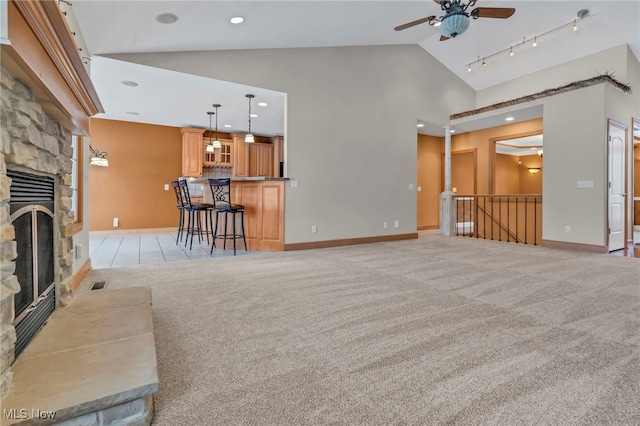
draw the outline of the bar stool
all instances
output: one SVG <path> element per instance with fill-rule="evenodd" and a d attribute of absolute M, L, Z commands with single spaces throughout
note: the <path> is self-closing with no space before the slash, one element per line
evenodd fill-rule
<path fill-rule="evenodd" d="M 191 203 L 187 181 L 183 179 L 179 181 L 180 191 L 182 195 L 183 205 L 183 209 L 188 213 L 188 217 L 186 231 L 185 247 L 189 241 L 189 248 L 192 249 L 193 238 L 194 234 L 198 234 L 198 243 L 202 242 L 202 235 L 205 234 L 207 239 L 207 243 L 209 243 L 209 234 L 213 234 L 211 232 L 213 204 L 203 203 Z M 201 220 L 203 213 L 205 218 L 205 229 L 203 232 Z M 189 240 L 189 236 L 192 238 Z"/>
<path fill-rule="evenodd" d="M 176 246 L 181 239 L 185 229 L 185 214 L 184 216 L 185 208 L 185 204 L 183 200 L 182 193 L 180 186 L 179 181 L 172 181 L 172 185 L 176 197 L 177 207 L 179 211 L 179 219 L 177 236 L 176 241 Z"/>
<path fill-rule="evenodd" d="M 217 239 L 221 239 L 224 241 L 222 249 L 226 250 L 226 244 L 228 239 L 232 239 L 233 243 L 234 257 L 236 254 L 236 239 L 243 239 L 245 252 L 247 249 L 244 226 L 244 205 L 232 204 L 230 188 L 230 178 L 222 179 L 207 179 L 211 190 L 214 209 L 216 214 L 216 218 L 215 227 L 213 233 L 213 243 L 211 249 L 211 254 L 216 246 Z M 218 226 L 221 214 L 224 214 L 224 226 L 222 234 L 218 234 Z M 232 232 L 228 233 L 228 215 L 231 215 L 232 221 Z M 238 214 L 240 218 L 240 234 L 236 229 L 236 217 Z"/>

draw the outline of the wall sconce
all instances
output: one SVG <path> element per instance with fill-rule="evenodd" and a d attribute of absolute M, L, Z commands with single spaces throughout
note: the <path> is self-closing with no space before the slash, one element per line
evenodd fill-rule
<path fill-rule="evenodd" d="M 90 165 L 92 165 L 104 167 L 108 167 L 109 165 L 108 159 L 106 158 L 108 154 L 106 152 L 102 152 L 98 150 L 94 149 L 90 146 L 89 147 L 91 154 L 90 161 Z"/>
<path fill-rule="evenodd" d="M 529 173 L 533 174 L 534 175 L 538 173 L 542 169 L 538 168 L 528 168 Z"/>
<path fill-rule="evenodd" d="M 543 149 L 539 149 L 537 152 L 537 154 L 541 157 L 543 157 Z"/>

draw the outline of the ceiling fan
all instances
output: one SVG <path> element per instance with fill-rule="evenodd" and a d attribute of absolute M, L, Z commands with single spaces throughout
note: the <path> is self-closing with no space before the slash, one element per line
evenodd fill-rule
<path fill-rule="evenodd" d="M 439 5 L 444 12 L 443 16 L 437 17 L 433 15 L 395 27 L 394 31 L 400 31 L 420 24 L 427 23 L 435 27 L 439 27 L 441 35 L 440 41 L 448 40 L 450 38 L 454 38 L 466 31 L 469 25 L 469 18 L 477 19 L 480 18 L 494 18 L 505 19 L 511 17 L 515 12 L 515 8 L 505 8 L 477 7 L 468 13 L 467 10 L 471 7 L 475 6 L 477 0 L 471 0 L 466 3 L 460 0 L 432 0 Z"/>

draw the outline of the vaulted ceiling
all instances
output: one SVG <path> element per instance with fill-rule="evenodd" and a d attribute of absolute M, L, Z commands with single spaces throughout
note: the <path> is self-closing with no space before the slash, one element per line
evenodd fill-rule
<path fill-rule="evenodd" d="M 71 27 L 78 30 L 91 57 L 91 75 L 106 111 L 103 118 L 179 126 L 209 127 L 209 118 L 201 106 L 194 110 L 194 99 L 203 98 L 198 105 L 221 104 L 219 127 L 223 130 L 240 131 L 246 128 L 247 112 L 246 93 L 256 94 L 256 101 L 266 101 L 267 107 L 254 106 L 265 134 L 283 133 L 284 94 L 261 88 L 254 88 L 117 61 L 102 56 L 120 53 L 343 46 L 418 44 L 473 88 L 479 90 L 621 44 L 628 44 L 636 57 L 640 57 L 640 1 L 478 1 L 477 7 L 515 7 L 516 13 L 508 19 L 480 19 L 471 21 L 468 30 L 454 39 L 440 41 L 439 29 L 425 23 L 402 31 L 394 31 L 395 26 L 431 15 L 441 16 L 440 5 L 431 0 L 411 1 L 111 1 L 74 0 L 71 7 L 62 1 L 61 7 L 72 11 Z M 162 14 L 173 14 L 178 19 L 173 23 L 160 23 L 156 18 Z M 171 99 L 171 109 L 158 105 L 157 95 L 160 91 L 165 99 Z M 133 97 L 121 81 L 135 81 L 138 85 Z M 235 25 L 229 22 L 233 16 L 242 16 L 245 22 Z M 538 47 L 532 48 L 528 40 L 537 36 Z M 583 8 L 590 13 L 582 20 L 577 15 Z M 574 32 L 571 28 L 574 20 L 580 29 Z M 481 68 L 479 60 L 484 60 L 488 66 Z M 512 58 L 506 53 L 511 49 L 515 52 Z M 472 62 L 473 73 L 466 70 Z"/>

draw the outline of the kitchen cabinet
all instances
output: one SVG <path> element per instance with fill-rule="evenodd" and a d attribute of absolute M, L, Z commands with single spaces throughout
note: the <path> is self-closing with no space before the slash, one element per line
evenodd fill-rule
<path fill-rule="evenodd" d="M 182 176 L 189 177 L 202 177 L 202 169 L 204 161 L 204 155 L 203 157 L 204 148 L 203 137 L 204 129 L 188 128 L 181 128 L 180 130 L 182 134 Z"/>
<path fill-rule="evenodd" d="M 233 141 L 229 140 L 224 140 L 220 140 L 222 146 L 221 148 L 217 148 L 212 152 L 204 152 L 204 167 L 224 167 L 229 168 L 233 167 Z M 211 141 L 207 138 L 205 138 L 204 147 Z"/>
<path fill-rule="evenodd" d="M 273 177 L 282 177 L 280 171 L 280 163 L 284 161 L 283 149 L 284 147 L 283 142 L 283 136 L 273 136 L 271 139 L 274 148 L 273 159 Z"/>
<path fill-rule="evenodd" d="M 248 145 L 252 145 L 244 142 L 245 134 L 232 133 L 233 139 L 232 158 L 233 170 L 232 175 L 238 177 L 245 177 L 249 176 L 248 157 Z"/>
<path fill-rule="evenodd" d="M 272 144 L 264 143 L 254 143 L 249 145 L 248 153 L 249 159 L 249 176 L 264 176 L 271 177 L 275 175 L 273 173 L 274 169 L 274 147 Z"/>

